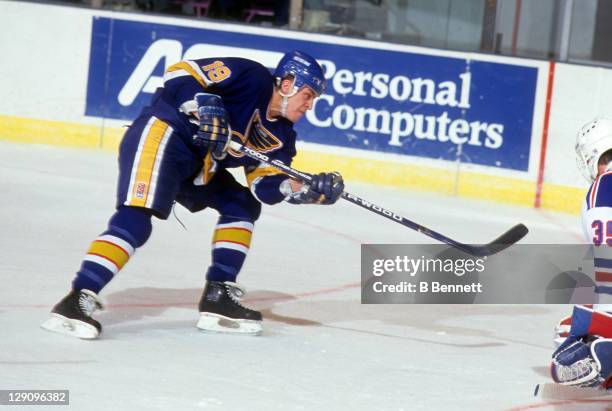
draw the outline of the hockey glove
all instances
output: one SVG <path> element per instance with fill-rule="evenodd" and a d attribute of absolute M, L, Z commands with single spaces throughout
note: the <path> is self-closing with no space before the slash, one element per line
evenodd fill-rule
<path fill-rule="evenodd" d="M 551 375 L 554 381 L 561 384 L 583 387 L 596 387 L 611 388 L 610 384 L 612 379 L 612 339 L 600 338 L 589 336 L 580 338 L 570 335 L 561 346 L 557 349 L 553 355 L 553 360 L 551 366 Z"/>
<path fill-rule="evenodd" d="M 194 96 L 198 106 L 199 124 L 199 129 L 197 133 L 193 138 L 194 145 L 205 149 L 211 152 L 216 159 L 220 159 L 224 158 L 230 141 L 231 131 L 229 120 L 229 115 L 223 104 L 221 98 L 217 95 L 205 93 L 199 93 Z"/>
<path fill-rule="evenodd" d="M 342 176 L 336 171 L 331 173 L 321 173 L 313 175 L 310 183 L 304 185 L 301 190 L 290 194 L 287 201 L 294 204 L 334 204 L 340 197 L 344 189 L 344 184 Z"/>

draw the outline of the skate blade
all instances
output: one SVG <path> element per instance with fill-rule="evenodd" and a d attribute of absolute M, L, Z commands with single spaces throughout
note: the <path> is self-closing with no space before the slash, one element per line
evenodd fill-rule
<path fill-rule="evenodd" d="M 208 332 L 237 334 L 246 335 L 260 335 L 262 331 L 262 326 L 260 321 L 248 320 L 241 320 L 234 319 L 217 314 L 207 313 L 201 313 L 200 317 L 196 326 L 200 330 Z"/>
<path fill-rule="evenodd" d="M 96 327 L 82 321 L 69 319 L 61 315 L 54 313 L 52 313 L 49 319 L 42 323 L 41 327 L 49 331 L 80 338 L 83 339 L 95 339 L 99 336 L 99 332 Z"/>

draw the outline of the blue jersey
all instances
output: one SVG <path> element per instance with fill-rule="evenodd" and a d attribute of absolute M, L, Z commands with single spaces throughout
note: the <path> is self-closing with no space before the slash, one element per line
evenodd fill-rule
<path fill-rule="evenodd" d="M 241 58 L 207 58 L 196 60 L 182 61 L 169 67 L 164 76 L 164 85 L 156 91 L 150 106 L 144 109 L 142 115 L 154 116 L 170 125 L 187 146 L 196 152 L 200 150 L 191 143 L 198 128 L 198 122 L 193 113 L 198 111 L 194 97 L 196 93 L 206 92 L 220 96 L 229 115 L 233 138 L 260 152 L 290 165 L 296 153 L 295 146 L 296 135 L 291 122 L 284 118 L 271 118 L 268 114 L 269 106 L 274 90 L 274 80 L 268 69 L 256 62 Z M 240 153 L 230 150 L 226 157 L 219 161 L 204 153 L 202 173 L 194 179 L 194 183 L 204 185 L 208 183 L 216 171 L 223 168 L 244 167 L 251 190 L 262 202 L 273 203 L 281 201 L 283 197 L 279 190 L 280 183 L 288 177 L 271 167 L 264 166 Z"/>

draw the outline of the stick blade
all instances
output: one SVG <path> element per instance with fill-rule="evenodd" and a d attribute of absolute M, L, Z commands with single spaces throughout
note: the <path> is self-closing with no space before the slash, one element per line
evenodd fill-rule
<path fill-rule="evenodd" d="M 481 257 L 492 255 L 498 253 L 519 241 L 529 232 L 528 228 L 523 224 L 519 223 L 501 235 L 496 239 L 489 243 L 484 245 L 470 245 L 466 247 L 465 251 L 474 256 Z"/>
<path fill-rule="evenodd" d="M 607 399 L 612 400 L 612 391 L 601 388 L 594 388 L 570 386 L 554 383 L 544 383 L 536 385 L 534 396 L 546 400 L 575 400 L 597 398 Z"/>

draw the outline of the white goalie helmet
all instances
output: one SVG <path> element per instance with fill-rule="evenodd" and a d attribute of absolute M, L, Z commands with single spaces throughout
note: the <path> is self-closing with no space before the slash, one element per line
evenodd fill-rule
<path fill-rule="evenodd" d="M 597 117 L 582 127 L 577 136 L 575 148 L 577 156 L 577 166 L 585 178 L 591 182 L 595 180 L 598 174 L 598 163 L 600 156 L 607 151 L 612 149 L 612 118 Z"/>

